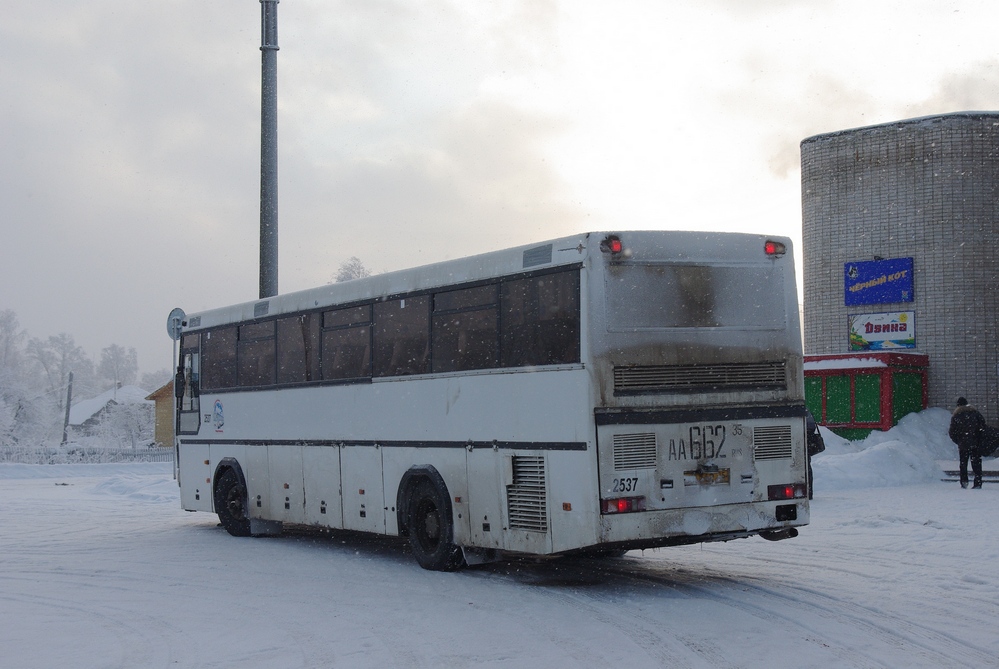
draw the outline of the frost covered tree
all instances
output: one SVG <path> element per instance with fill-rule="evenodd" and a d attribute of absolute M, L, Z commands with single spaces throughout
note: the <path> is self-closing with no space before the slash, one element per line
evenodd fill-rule
<path fill-rule="evenodd" d="M 56 336 L 51 336 L 46 340 L 35 338 L 30 339 L 26 348 L 27 353 L 40 367 L 46 379 L 48 390 L 55 398 L 60 411 L 64 410 L 65 394 L 70 372 L 76 377 L 75 387 L 79 390 L 85 386 L 85 382 L 92 376 L 92 363 L 81 346 L 76 346 L 73 336 L 63 333 Z"/>
<path fill-rule="evenodd" d="M 98 366 L 98 374 L 114 388 L 134 383 L 138 373 L 137 353 L 134 347 L 126 348 L 115 343 L 101 350 L 101 360 Z"/>
<path fill-rule="evenodd" d="M 19 362 L 21 340 L 22 342 L 27 334 L 21 330 L 16 313 L 11 309 L 0 311 L 0 369 L 14 368 Z"/>
<path fill-rule="evenodd" d="M 355 256 L 351 256 L 350 258 L 341 263 L 333 278 L 329 283 L 337 283 L 370 276 L 371 272 L 365 267 L 360 259 Z"/>
<path fill-rule="evenodd" d="M 154 372 L 147 372 L 142 374 L 139 383 L 140 387 L 149 392 L 155 391 L 174 378 L 169 369 L 161 369 Z"/>
<path fill-rule="evenodd" d="M 100 438 L 103 445 L 134 449 L 141 443 L 152 442 L 154 424 L 153 407 L 147 404 L 127 403 L 109 405 L 103 415 L 95 431 L 96 436 Z"/>
<path fill-rule="evenodd" d="M 27 336 L 20 328 L 16 313 L 10 310 L 2 310 L 0 314 L 0 445 L 5 451 L 14 448 L 32 448 L 42 444 L 54 429 L 53 417 L 56 412 L 52 399 L 26 362 L 21 343 Z"/>

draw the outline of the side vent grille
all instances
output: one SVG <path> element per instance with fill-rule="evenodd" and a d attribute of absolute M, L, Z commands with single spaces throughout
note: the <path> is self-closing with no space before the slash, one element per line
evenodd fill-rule
<path fill-rule="evenodd" d="M 544 532 L 548 531 L 547 518 L 545 465 L 543 456 L 513 456 L 513 484 L 507 487 L 509 525 L 511 529 L 517 529 Z"/>
<path fill-rule="evenodd" d="M 763 426 L 754 428 L 753 432 L 754 460 L 764 460 L 787 459 L 792 458 L 792 434 L 790 425 L 780 425 L 778 426 Z"/>
<path fill-rule="evenodd" d="M 523 251 L 523 267 L 526 268 L 551 263 L 552 257 L 553 246 L 550 244 Z"/>
<path fill-rule="evenodd" d="M 783 360 L 770 362 L 696 365 L 620 366 L 614 368 L 614 388 L 616 394 L 644 394 L 675 392 L 726 392 L 734 390 L 763 390 L 786 389 L 786 364 Z"/>
<path fill-rule="evenodd" d="M 657 443 L 655 433 L 641 433 L 639 434 L 614 434 L 613 439 L 614 470 L 653 469 L 657 466 Z"/>

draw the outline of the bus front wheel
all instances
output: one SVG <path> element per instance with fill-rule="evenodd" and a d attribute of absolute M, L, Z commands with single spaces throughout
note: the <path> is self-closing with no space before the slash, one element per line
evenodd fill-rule
<path fill-rule="evenodd" d="M 214 493 L 215 510 L 224 529 L 233 536 L 250 536 L 250 521 L 247 515 L 246 488 L 237 472 L 231 468 L 226 470 L 217 480 Z"/>
<path fill-rule="evenodd" d="M 453 523 L 448 496 L 428 479 L 424 478 L 418 481 L 409 497 L 407 526 L 410 544 L 417 560 L 424 569 L 439 571 L 454 571 L 466 566 L 461 548 L 453 543 Z"/>

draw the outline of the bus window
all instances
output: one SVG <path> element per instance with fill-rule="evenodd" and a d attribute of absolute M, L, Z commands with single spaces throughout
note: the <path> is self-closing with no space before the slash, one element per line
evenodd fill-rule
<path fill-rule="evenodd" d="M 302 314 L 277 320 L 277 383 L 282 384 L 300 383 L 318 380 L 319 358 L 318 351 L 319 329 L 319 314 Z"/>
<path fill-rule="evenodd" d="M 222 389 L 234 387 L 236 383 L 236 326 L 220 328 L 206 332 L 203 337 L 203 358 L 202 362 L 203 372 L 202 384 L 205 389 Z"/>
<path fill-rule="evenodd" d="M 273 321 L 239 326 L 239 339 L 237 348 L 238 360 L 238 385 L 244 387 L 273 385 L 275 381 L 275 325 Z"/>
<path fill-rule="evenodd" d="M 782 329 L 786 326 L 784 280 L 781 267 L 746 267 L 715 265 L 691 265 L 668 263 L 637 263 L 612 267 L 605 277 L 609 330 L 630 332 L 639 329 L 655 329 L 711 327 Z"/>
<path fill-rule="evenodd" d="M 502 324 L 501 338 L 502 366 L 508 367 L 571 363 L 580 362 L 580 324 L 579 271 L 555 273 L 503 282 L 501 294 Z"/>
<path fill-rule="evenodd" d="M 374 305 L 374 376 L 392 376 L 429 373 L 429 295 L 387 301 Z"/>
<path fill-rule="evenodd" d="M 322 374 L 324 379 L 340 380 L 371 377 L 370 351 L 371 335 L 371 305 L 364 305 L 326 312 L 323 316 L 324 329 L 322 335 Z"/>
<path fill-rule="evenodd" d="M 434 296 L 434 311 L 432 323 L 433 341 L 433 372 L 441 372 L 492 368 L 497 366 L 498 340 L 498 330 L 496 296 L 496 284 L 440 293 Z"/>

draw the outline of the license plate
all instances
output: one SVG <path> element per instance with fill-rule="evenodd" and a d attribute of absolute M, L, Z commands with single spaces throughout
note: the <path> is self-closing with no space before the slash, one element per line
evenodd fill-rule
<path fill-rule="evenodd" d="M 713 485 L 730 485 L 730 469 L 726 468 L 724 469 L 698 471 L 700 470 L 688 471 L 684 471 L 684 486 L 704 485 L 708 486 Z"/>

